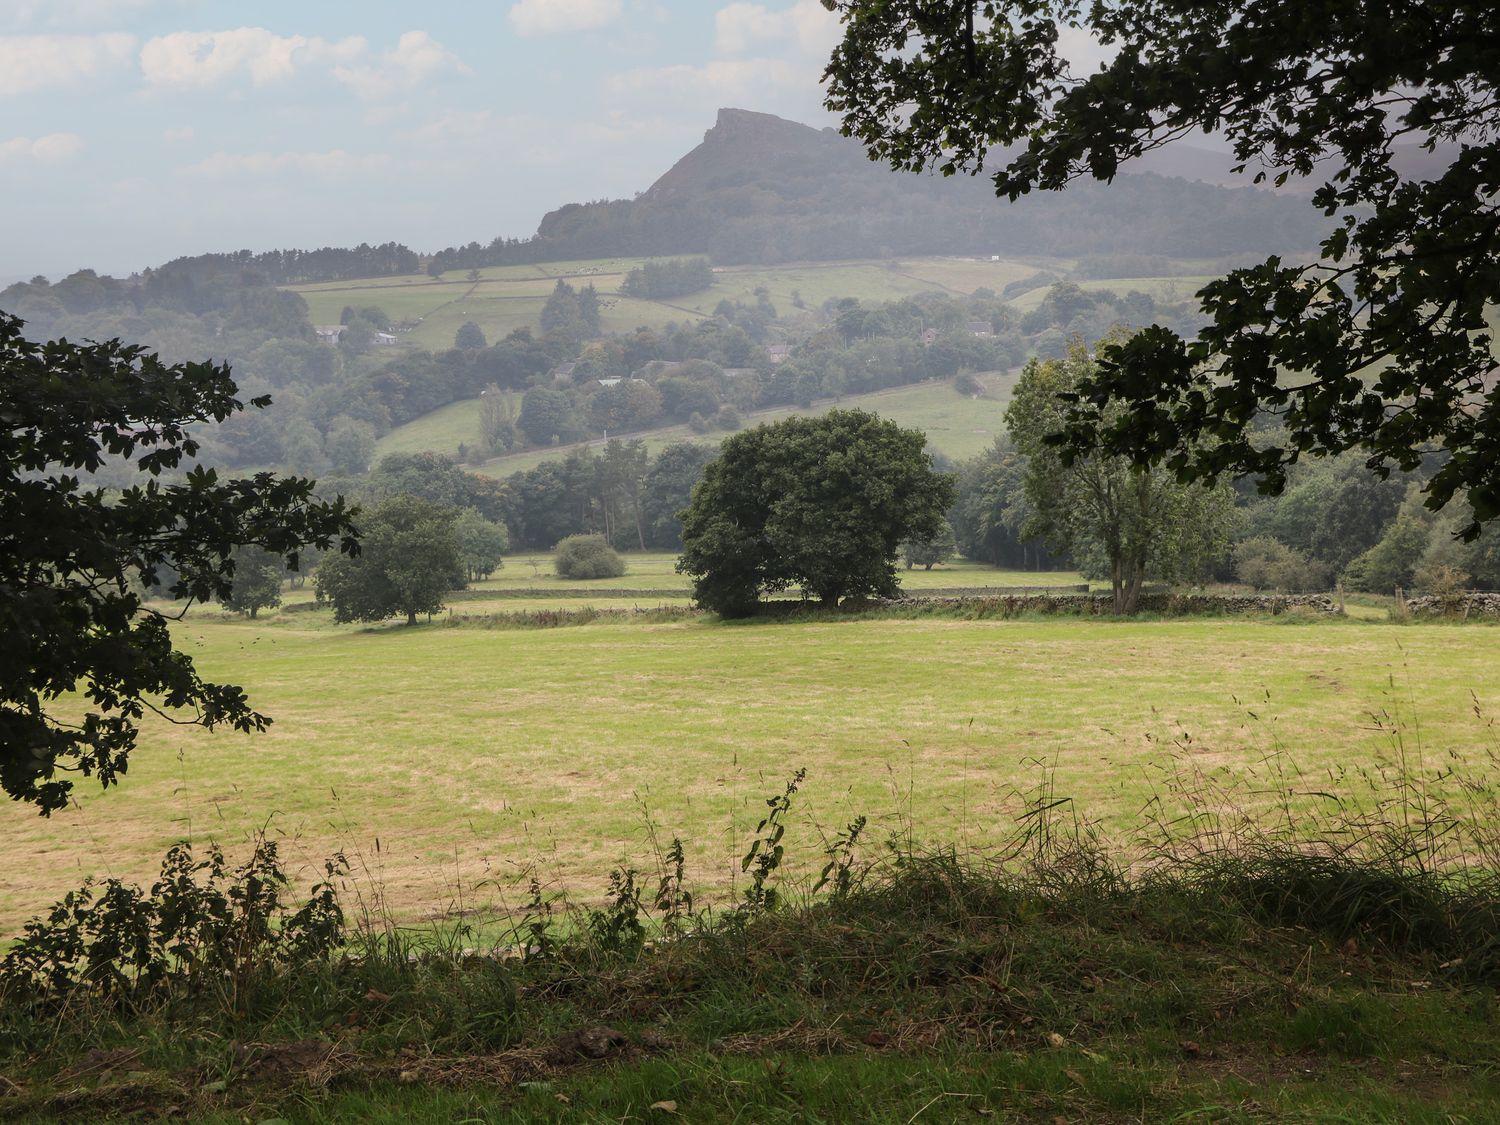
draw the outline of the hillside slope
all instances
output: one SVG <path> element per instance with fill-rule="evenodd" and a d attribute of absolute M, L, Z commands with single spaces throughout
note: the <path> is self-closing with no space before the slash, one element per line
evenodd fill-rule
<path fill-rule="evenodd" d="M 1003 417 L 1016 374 L 996 372 L 977 376 L 986 389 L 986 397 L 976 399 L 959 394 L 948 381 L 933 381 L 870 394 L 818 400 L 809 408 L 784 407 L 750 413 L 743 421 L 749 426 L 798 414 L 819 414 L 834 408 L 866 409 L 905 426 L 924 430 L 934 451 L 955 460 L 973 456 L 988 447 L 1004 430 Z M 390 432 L 378 444 L 377 455 L 428 451 L 456 454 L 460 444 L 473 445 L 479 433 L 479 399 L 467 399 L 436 410 Z M 602 440 L 533 450 L 496 458 L 472 469 L 482 475 L 500 477 L 535 467 L 545 461 L 565 457 L 571 450 L 587 445 L 602 446 Z M 653 454 L 674 441 L 693 441 L 717 444 L 728 434 L 720 430 L 700 435 L 684 424 L 620 435 L 626 440 L 642 439 Z"/>
<path fill-rule="evenodd" d="M 869 161 L 858 142 L 766 114 L 723 108 L 701 142 L 636 199 L 566 205 L 544 216 L 534 239 L 444 250 L 430 264 L 433 271 L 574 258 L 705 253 L 722 264 L 925 254 L 973 254 L 1082 256 L 1126 254 L 1205 258 L 1306 250 L 1316 242 L 1324 221 L 1303 199 L 1146 173 L 1121 175 L 1114 183 L 1079 182 L 1064 193 L 1039 193 L 1012 204 L 996 198 L 988 179 L 904 174 Z"/>

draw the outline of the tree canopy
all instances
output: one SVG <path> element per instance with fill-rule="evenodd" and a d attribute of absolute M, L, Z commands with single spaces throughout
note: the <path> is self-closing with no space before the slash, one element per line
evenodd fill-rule
<path fill-rule="evenodd" d="M 403 614 L 414 625 L 418 614 L 440 611 L 447 591 L 463 587 L 466 579 L 456 525 L 458 510 L 415 496 L 399 494 L 389 497 L 360 518 L 361 551 L 358 557 L 329 559 L 320 565 L 316 576 L 317 597 L 332 604 L 337 622 L 376 621 Z"/>
<path fill-rule="evenodd" d="M 235 549 L 232 558 L 234 568 L 230 592 L 219 600 L 225 610 L 245 614 L 254 619 L 261 608 L 272 608 L 280 604 L 283 572 L 280 558 L 260 547 L 253 545 L 244 545 Z"/>
<path fill-rule="evenodd" d="M 351 523 L 341 500 L 326 504 L 313 498 L 313 481 L 261 473 L 249 479 L 221 481 L 213 470 L 194 467 L 170 483 L 165 476 L 199 453 L 190 425 L 222 420 L 243 408 L 227 366 L 208 363 L 166 364 L 145 349 L 119 343 L 30 342 L 22 336 L 22 321 L 0 313 L 0 645 L 8 655 L 0 671 L 0 789 L 46 814 L 65 806 L 73 787 L 70 772 L 111 785 L 125 772 L 146 710 L 210 728 L 223 724 L 245 731 L 263 729 L 270 720 L 253 710 L 240 687 L 203 681 L 188 654 L 175 648 L 165 613 L 145 605 L 145 590 L 163 581 L 171 598 L 205 603 L 233 598 L 236 547 L 255 544 L 295 569 L 303 545 L 356 551 Z M 107 466 L 133 468 L 137 481 L 117 493 L 91 483 L 90 475 Z M 51 704 L 77 689 L 83 704 L 54 715 Z"/>
<path fill-rule="evenodd" d="M 1500 399 L 1485 308 L 1500 299 L 1500 89 L 1500 39 L 1493 5 L 1472 0 L 1311 0 L 1292 9 L 1277 0 L 1206 4 L 1196 0 L 1012 0 L 934 4 L 919 0 L 823 0 L 845 23 L 827 71 L 827 104 L 874 157 L 902 169 L 991 174 L 997 192 L 1012 199 L 1088 177 L 1109 181 L 1130 158 L 1198 131 L 1227 138 L 1240 169 L 1278 184 L 1313 176 L 1313 204 L 1333 220 L 1318 261 L 1299 265 L 1274 256 L 1209 284 L 1199 293 L 1210 322 L 1193 341 L 1156 326 L 1106 351 L 1097 370 L 1079 388 L 1061 440 L 1076 455 L 1101 447 L 1144 463 L 1165 463 L 1184 476 L 1252 475 L 1274 493 L 1298 458 L 1358 448 L 1374 470 L 1413 469 L 1433 445 L 1447 457 L 1426 485 L 1429 508 L 1466 495 L 1472 515 L 1466 534 L 1500 513 Z M 1095 37 L 1113 57 L 1090 75 L 1074 75 L 1059 45 L 1081 31 Z M 1435 172 L 1407 175 L 1398 168 L 1402 145 L 1446 154 Z M 1284 437 L 1258 438 L 1252 424 L 1267 412 L 1281 418 Z"/>
<path fill-rule="evenodd" d="M 762 596 L 797 585 L 829 607 L 850 596 L 893 596 L 899 592 L 895 564 L 898 545 L 905 540 L 929 540 L 938 533 L 955 495 L 952 478 L 934 472 L 923 434 L 859 410 L 836 410 L 817 417 L 793 417 L 736 434 L 724 441 L 718 458 L 709 463 L 682 518 L 684 550 L 676 568 L 693 577 L 696 601 L 726 617 L 752 614 Z"/>
<path fill-rule="evenodd" d="M 1018 382 L 1005 421 L 1017 448 L 1026 458 L 1023 476 L 1028 513 L 1021 534 L 1042 538 L 1052 550 L 1071 554 L 1085 574 L 1109 579 L 1116 613 L 1134 613 L 1147 576 L 1171 581 L 1201 579 L 1227 547 L 1234 502 L 1230 488 L 1180 482 L 1166 469 L 1134 466 L 1124 457 L 1095 451 L 1066 460 L 1045 438 L 1060 427 L 1066 397 L 1094 374 L 1095 361 L 1079 343 L 1062 360 L 1030 361 Z"/>

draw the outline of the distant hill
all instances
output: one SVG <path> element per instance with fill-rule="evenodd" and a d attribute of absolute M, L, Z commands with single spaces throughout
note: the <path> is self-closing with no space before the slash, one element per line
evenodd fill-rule
<path fill-rule="evenodd" d="M 1251 181 L 1256 168 L 1252 164 L 1243 175 L 1234 173 L 1235 160 L 1230 152 L 1180 142 L 1142 155 L 1127 167 L 1167 177 L 1175 177 L 1219 186 L 1242 187 Z M 1392 166 L 1402 177 L 1419 180 L 1436 178 L 1448 169 L 1457 153 L 1455 146 L 1441 146 L 1431 153 L 1419 145 L 1395 145 L 1392 150 Z M 1289 195 L 1308 196 L 1327 178 L 1316 174 L 1310 177 L 1290 179 L 1282 188 L 1276 188 L 1268 181 L 1261 188 Z"/>
<path fill-rule="evenodd" d="M 1304 201 L 1249 187 L 1234 188 L 1153 173 L 1123 174 L 1113 183 L 1079 182 L 1062 193 L 1038 193 L 1012 204 L 996 198 L 988 178 L 901 174 L 867 159 L 863 146 L 836 133 L 745 110 L 723 108 L 702 142 L 635 199 L 567 205 L 545 215 L 534 238 L 448 249 L 433 257 L 430 272 L 551 260 L 706 253 L 717 263 L 735 264 L 939 254 L 1066 257 L 1140 255 L 1209 259 L 1307 250 L 1316 244 L 1325 220 Z"/>

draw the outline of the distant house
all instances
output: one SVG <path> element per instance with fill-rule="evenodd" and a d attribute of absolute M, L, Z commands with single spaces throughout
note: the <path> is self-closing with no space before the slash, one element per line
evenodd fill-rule
<path fill-rule="evenodd" d="M 336 344 L 346 329 L 346 325 L 340 324 L 336 325 L 320 325 L 314 326 L 315 334 L 320 341 Z"/>
<path fill-rule="evenodd" d="M 788 359 L 791 355 L 793 350 L 790 345 L 779 344 L 768 346 L 766 350 L 768 357 L 773 364 L 778 364 Z"/>
<path fill-rule="evenodd" d="M 612 377 L 599 378 L 597 381 L 600 386 L 607 387 L 613 387 L 624 381 L 623 377 L 616 376 Z"/>
<path fill-rule="evenodd" d="M 397 335 L 387 332 L 381 332 L 377 331 L 375 335 L 375 340 L 378 346 L 395 346 L 398 342 Z"/>
<path fill-rule="evenodd" d="M 922 333 L 920 339 L 923 344 L 933 344 L 938 338 L 938 332 L 934 329 L 929 328 Z"/>
<path fill-rule="evenodd" d="M 570 382 L 577 364 L 573 361 L 568 361 L 557 365 L 552 369 L 551 373 L 555 382 Z"/>
<path fill-rule="evenodd" d="M 988 322 L 980 320 L 973 320 L 968 323 L 968 331 L 973 337 L 985 338 L 994 336 L 993 326 Z"/>

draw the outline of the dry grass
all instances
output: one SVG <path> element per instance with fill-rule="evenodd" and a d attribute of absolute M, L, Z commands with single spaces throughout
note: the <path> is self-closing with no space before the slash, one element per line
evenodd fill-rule
<path fill-rule="evenodd" d="M 276 724 L 256 738 L 156 725 L 147 730 L 124 786 L 103 796 L 82 786 L 80 807 L 45 822 L 12 805 L 1 813 L 11 845 L 0 868 L 0 925 L 9 930 L 87 873 L 146 878 L 174 839 L 213 837 L 236 849 L 262 824 L 308 862 L 345 847 L 402 918 L 437 917 L 458 901 L 481 912 L 534 871 L 546 881 L 591 894 L 612 863 L 641 857 L 648 809 L 663 836 L 681 835 L 700 883 L 729 883 L 764 799 L 799 765 L 810 774 L 791 831 L 813 841 L 859 814 L 886 815 L 879 827 L 982 847 L 1008 833 L 1047 764 L 1058 790 L 1119 834 L 1137 827 L 1143 806 L 1182 764 L 1252 775 L 1279 744 L 1288 762 L 1315 780 L 1389 752 L 1388 736 L 1371 728 L 1370 711 L 1401 708 L 1433 761 L 1449 751 L 1478 753 L 1490 735 L 1472 711 L 1500 704 L 1500 631 L 1439 626 L 1287 625 L 1238 621 L 1144 622 L 919 620 L 725 626 L 708 623 L 600 624 L 560 630 L 338 629 L 300 614 L 248 624 L 203 617 L 183 625 L 182 639 L 207 674 L 240 683 Z"/>

